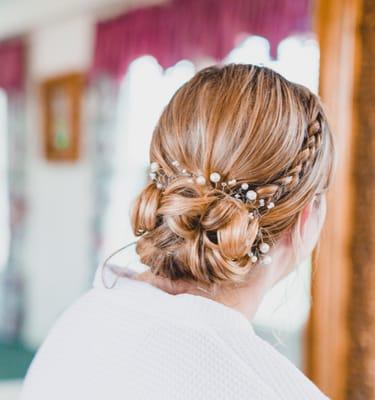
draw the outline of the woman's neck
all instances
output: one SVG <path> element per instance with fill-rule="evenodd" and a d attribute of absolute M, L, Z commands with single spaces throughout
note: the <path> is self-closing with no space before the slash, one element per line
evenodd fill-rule
<path fill-rule="evenodd" d="M 266 292 L 278 281 L 285 275 L 285 258 L 281 249 L 273 254 L 273 264 L 263 267 L 258 265 L 252 270 L 246 283 L 240 286 L 227 288 L 220 288 L 217 290 L 212 290 L 202 287 L 198 284 L 185 281 L 171 281 L 171 279 L 155 276 L 150 270 L 136 275 L 132 278 L 134 279 L 146 282 L 170 294 L 175 295 L 186 293 L 206 297 L 219 302 L 235 309 L 243 314 L 247 319 L 252 320 Z"/>

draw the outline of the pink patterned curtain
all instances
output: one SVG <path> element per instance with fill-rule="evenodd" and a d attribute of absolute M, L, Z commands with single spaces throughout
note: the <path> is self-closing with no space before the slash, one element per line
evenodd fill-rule
<path fill-rule="evenodd" d="M 310 29 L 311 21 L 310 11 L 311 7 L 311 0 L 174 0 L 168 4 L 138 9 L 127 13 L 115 19 L 98 24 L 97 30 L 95 54 L 92 73 L 102 73 L 111 75 L 117 78 L 123 78 L 130 62 L 142 55 L 149 54 L 153 55 L 164 68 L 171 66 L 181 59 L 196 59 L 201 56 L 210 56 L 218 60 L 223 59 L 240 39 L 250 34 L 264 36 L 269 40 L 271 47 L 271 54 L 275 56 L 278 43 L 286 37 L 294 33 L 305 32 Z"/>
<path fill-rule="evenodd" d="M 0 43 L 0 88 L 1 88 L 7 91 L 21 90 L 23 86 L 24 80 L 25 54 L 24 43 L 21 39 L 15 39 Z"/>

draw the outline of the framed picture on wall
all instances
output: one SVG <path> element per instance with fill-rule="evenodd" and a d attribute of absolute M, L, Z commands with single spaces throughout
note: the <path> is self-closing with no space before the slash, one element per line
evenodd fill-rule
<path fill-rule="evenodd" d="M 48 160 L 55 161 L 74 161 L 79 158 L 81 119 L 81 102 L 84 80 L 84 75 L 79 73 L 72 73 L 52 78 L 42 82 L 41 87 L 42 108 L 43 116 L 43 144 L 45 156 Z"/>

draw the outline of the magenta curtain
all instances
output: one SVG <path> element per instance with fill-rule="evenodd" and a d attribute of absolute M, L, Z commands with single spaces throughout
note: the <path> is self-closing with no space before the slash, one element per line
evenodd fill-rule
<path fill-rule="evenodd" d="M 7 91 L 21 90 L 23 88 L 24 80 L 25 54 L 24 42 L 20 39 L 14 39 L 8 41 L 0 42 L 0 88 L 4 89 Z"/>
<path fill-rule="evenodd" d="M 241 38 L 249 34 L 264 36 L 269 40 L 271 47 L 271 53 L 274 57 L 279 42 L 286 37 L 294 33 L 310 31 L 311 21 L 311 0 L 174 0 L 168 4 L 138 9 L 119 16 L 115 19 L 97 24 L 97 29 L 95 53 L 92 72 L 109 74 L 120 79 L 125 73 L 130 62 L 141 55 L 152 54 L 164 68 L 171 66 L 181 59 L 195 59 L 201 56 L 209 56 L 219 60 L 225 57 Z"/>

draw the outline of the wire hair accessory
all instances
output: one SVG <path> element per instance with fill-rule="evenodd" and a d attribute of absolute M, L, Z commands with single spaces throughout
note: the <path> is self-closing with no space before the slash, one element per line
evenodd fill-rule
<path fill-rule="evenodd" d="M 121 276 L 121 275 L 118 270 L 116 273 L 116 277 L 112 284 L 109 286 L 106 284 L 104 274 L 106 266 L 107 268 L 108 261 L 116 255 L 120 253 L 131 246 L 135 245 L 138 241 L 134 241 L 127 244 L 116 250 L 106 257 L 106 258 L 103 262 L 101 268 L 101 278 L 103 285 L 106 289 L 110 289 L 114 288 L 118 281 L 118 280 Z M 113 269 L 110 270 L 113 271 Z"/>
<path fill-rule="evenodd" d="M 265 184 L 262 191 L 261 186 L 248 182 L 240 182 L 234 178 L 225 181 L 219 172 L 215 171 L 210 173 L 207 178 L 202 174 L 195 174 L 182 167 L 179 161 L 173 160 L 171 164 L 177 173 L 168 176 L 157 162 L 151 162 L 149 176 L 159 190 L 164 191 L 172 181 L 180 177 L 185 177 L 191 183 L 195 183 L 201 186 L 210 186 L 225 193 L 248 206 L 249 210 L 248 216 L 250 220 L 258 219 L 275 207 L 275 203 L 279 196 L 270 194 L 266 196 L 261 195 L 265 187 L 272 190 L 276 186 L 271 184 Z M 264 241 L 261 233 L 261 228 L 259 228 L 257 245 L 248 253 L 251 263 L 255 264 L 259 261 L 262 266 L 266 266 L 272 263 L 272 257 L 267 254 L 270 250 L 270 244 Z M 288 176 L 283 180 L 286 184 L 290 183 L 292 177 Z"/>
<path fill-rule="evenodd" d="M 214 188 L 222 191 L 228 194 L 238 200 L 253 206 L 254 210 L 260 208 L 271 209 L 275 207 L 275 201 L 269 196 L 265 198 L 260 197 L 257 191 L 257 185 L 244 182 L 239 185 L 238 179 L 230 179 L 225 182 L 219 172 L 214 172 L 210 173 L 208 181 L 203 174 L 195 174 L 181 167 L 179 161 L 175 160 L 170 163 L 176 168 L 177 174 L 168 176 L 157 162 L 151 162 L 149 176 L 151 180 L 155 182 L 156 187 L 160 190 L 165 190 L 171 181 L 172 181 L 178 177 L 187 177 L 190 183 L 194 182 L 201 186 L 205 186 L 210 183 Z M 250 213 L 249 216 L 252 220 L 255 213 Z"/>
<path fill-rule="evenodd" d="M 120 253 L 124 250 L 137 243 L 137 241 L 134 241 L 127 244 L 116 250 L 106 257 L 106 258 L 102 264 L 101 269 L 101 278 L 103 285 L 106 289 L 113 289 L 116 285 L 118 281 L 118 279 L 122 276 L 120 268 L 115 271 L 113 270 L 115 269 L 110 267 L 112 272 L 115 272 L 116 276 L 116 277 L 112 284 L 109 286 L 106 284 L 104 276 L 104 270 L 107 266 L 109 260 L 116 255 Z M 215 291 L 215 286 L 213 291 L 197 285 L 196 289 L 201 291 L 211 296 L 212 296 Z"/>

